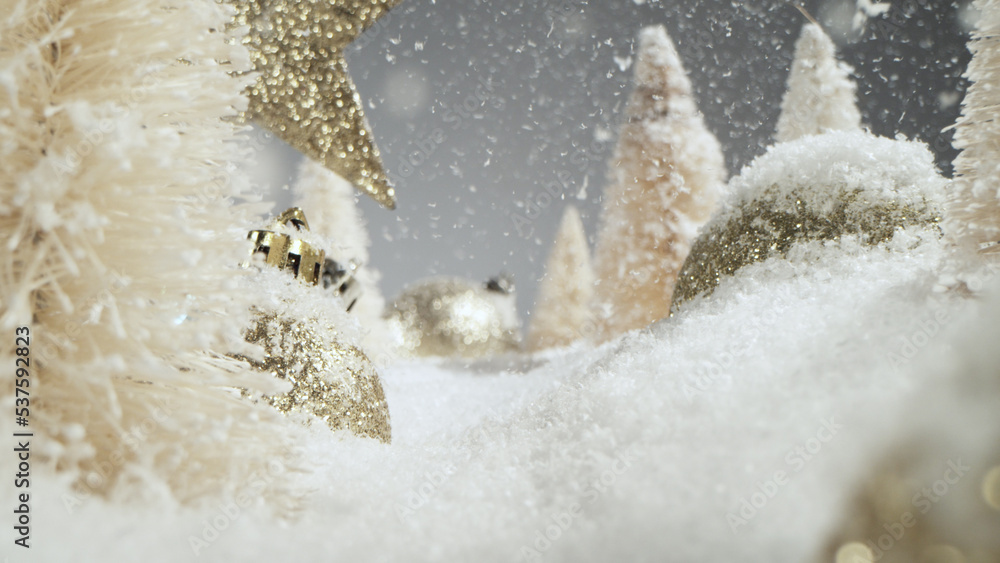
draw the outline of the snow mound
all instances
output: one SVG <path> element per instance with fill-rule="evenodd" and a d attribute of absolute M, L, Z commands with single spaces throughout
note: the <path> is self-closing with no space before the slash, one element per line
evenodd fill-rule
<path fill-rule="evenodd" d="M 695 297 L 708 295 L 724 280 L 748 265 L 759 263 L 773 256 L 786 256 L 798 245 L 812 241 L 824 241 L 828 244 L 859 243 L 918 253 L 916 247 L 923 244 L 941 245 L 940 217 L 947 181 L 937 173 L 929 150 L 919 143 L 881 138 L 862 132 L 833 132 L 775 145 L 730 182 L 731 194 L 723 209 L 709 222 L 693 245 L 679 276 L 671 308 L 674 313 Z M 898 235 L 910 243 L 891 242 Z"/>
<path fill-rule="evenodd" d="M 913 253 L 846 240 L 837 245 L 815 240 L 795 247 L 795 259 L 772 257 L 725 281 L 711 299 L 653 327 L 596 348 L 583 345 L 548 351 L 520 368 L 493 371 L 437 360 L 397 362 L 384 371 L 384 386 L 393 417 L 394 440 L 391 446 L 315 427 L 304 456 L 311 473 L 275 472 L 236 487 L 247 495 L 194 508 L 122 505 L 92 499 L 68 512 L 60 500 L 60 484 L 40 481 L 34 555 L 44 560 L 63 560 L 69 548 L 80 561 L 114 560 L 144 552 L 148 561 L 314 560 L 453 561 L 589 561 L 666 559 L 680 561 L 798 561 L 816 558 L 840 522 L 855 485 L 882 461 L 915 392 L 962 369 L 946 344 L 969 333 L 965 318 L 975 303 L 956 294 L 936 292 L 937 269 L 945 250 L 926 244 Z M 313 490 L 295 515 L 279 518 L 260 498 L 269 488 L 290 483 Z M 995 316 L 971 328 L 995 336 Z M 991 366 L 1000 364 L 995 347 L 982 346 Z M 81 519 L 102 523 L 100 527 L 78 527 Z"/>
<path fill-rule="evenodd" d="M 1000 358 L 994 345 L 1000 334 L 1000 293 L 995 286 L 984 303 L 978 303 L 956 338 L 946 347 L 937 342 L 940 329 L 955 320 L 948 309 L 939 308 L 919 322 L 915 330 L 903 337 L 899 351 L 889 352 L 890 364 L 911 360 L 920 349 L 936 347 L 933 354 L 922 354 L 920 374 L 943 374 L 903 404 L 900 412 L 891 417 L 899 429 L 884 436 L 873 465 L 855 485 L 827 546 L 824 560 L 833 560 L 835 551 L 859 553 L 864 561 L 1000 561 L 1000 471 L 1000 411 L 996 408 L 1000 392 Z M 996 266 L 988 266 L 977 274 L 995 278 Z"/>
<path fill-rule="evenodd" d="M 944 203 L 947 180 L 938 173 L 932 154 L 926 145 L 920 142 L 886 138 L 860 131 L 837 131 L 819 135 L 807 136 L 792 142 L 776 144 L 746 167 L 730 183 L 731 198 L 728 203 L 730 207 L 759 198 L 763 189 L 772 189 L 773 199 L 783 201 L 780 196 L 797 195 L 811 209 L 821 210 L 830 207 L 831 189 L 846 192 L 861 190 L 874 201 L 890 201 L 917 206 L 928 204 L 940 206 Z"/>

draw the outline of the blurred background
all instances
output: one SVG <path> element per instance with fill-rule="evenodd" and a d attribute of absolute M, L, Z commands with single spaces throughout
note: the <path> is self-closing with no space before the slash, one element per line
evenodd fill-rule
<path fill-rule="evenodd" d="M 792 2 L 772 0 L 749 2 L 714 0 L 560 0 L 464 1 L 406 0 L 353 45 L 347 58 L 378 145 L 397 191 L 398 209 L 387 211 L 365 196 L 359 200 L 372 238 L 371 265 L 382 273 L 382 291 L 390 301 L 406 284 L 431 275 L 453 275 L 484 280 L 502 271 L 515 275 L 521 317 L 528 322 L 537 284 L 565 205 L 579 207 L 593 245 L 606 173 L 630 87 L 635 38 L 642 27 L 661 23 L 667 28 L 685 64 L 706 122 L 723 146 L 730 173 L 735 174 L 771 144 L 795 43 L 805 19 Z M 953 157 L 949 127 L 957 118 L 967 82 L 961 77 L 970 58 L 966 45 L 977 16 L 969 1 L 913 0 L 885 2 L 889 10 L 866 19 L 856 16 L 871 0 L 808 0 L 800 3 L 823 25 L 840 48 L 840 58 L 855 69 L 859 105 L 867 125 L 878 135 L 916 138 L 929 144 L 943 173 L 950 176 Z M 300 154 L 272 138 L 259 155 L 254 177 L 273 195 L 278 213 L 292 202 L 290 189 Z"/>

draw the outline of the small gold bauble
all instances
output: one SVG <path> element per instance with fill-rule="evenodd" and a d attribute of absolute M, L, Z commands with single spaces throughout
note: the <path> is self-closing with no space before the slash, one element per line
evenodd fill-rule
<path fill-rule="evenodd" d="M 418 356 L 443 356 L 481 357 L 519 350 L 520 337 L 510 281 L 502 278 L 492 280 L 485 285 L 458 278 L 432 278 L 407 288 L 393 302 L 387 313 L 390 324 L 396 332 L 403 348 Z"/>
<path fill-rule="evenodd" d="M 347 429 L 360 436 L 375 438 L 387 443 L 391 441 L 391 426 L 388 408 L 379 376 L 374 366 L 364 353 L 356 347 L 342 343 L 335 328 L 324 324 L 319 319 L 293 319 L 255 310 L 255 322 L 245 336 L 248 342 L 260 345 L 265 353 L 263 361 L 246 359 L 254 366 L 292 384 L 292 390 L 264 398 L 281 413 L 302 412 L 317 416 L 333 430 Z"/>
<path fill-rule="evenodd" d="M 262 256 L 267 265 L 290 274 L 297 282 L 279 275 L 277 279 L 268 279 L 267 272 L 260 272 L 264 292 L 279 292 L 262 301 L 282 304 L 270 307 L 254 307 L 254 322 L 244 335 L 249 343 L 259 345 L 263 350 L 263 359 L 237 356 L 257 368 L 291 384 L 291 391 L 263 397 L 267 402 L 283 413 L 299 412 L 314 415 L 322 420 L 333 430 L 347 429 L 360 436 L 375 438 L 387 443 L 392 439 L 388 408 L 379 376 L 372 363 L 362 351 L 348 342 L 329 318 L 325 319 L 314 312 L 323 310 L 322 306 L 292 306 L 309 300 L 328 301 L 330 291 L 339 294 L 348 310 L 358 296 L 351 272 L 326 257 L 319 244 L 309 241 L 309 226 L 303 211 L 293 207 L 280 215 L 269 229 L 251 231 L 248 236 L 254 243 L 253 253 Z M 327 301 L 326 307 L 331 316 L 338 312 Z M 293 309 L 299 309 L 295 315 L 288 312 Z"/>

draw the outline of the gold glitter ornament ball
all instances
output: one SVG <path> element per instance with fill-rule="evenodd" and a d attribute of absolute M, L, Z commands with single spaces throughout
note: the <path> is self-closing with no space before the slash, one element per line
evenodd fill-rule
<path fill-rule="evenodd" d="M 261 124 L 289 144 L 343 177 L 387 208 L 395 208 L 395 194 L 387 178 L 382 161 L 363 112 L 360 98 L 346 68 L 343 49 L 402 0 L 232 0 L 236 8 L 234 27 L 245 29 L 247 34 L 243 39 L 258 75 L 257 82 L 246 91 L 250 100 L 244 116 Z"/>
<path fill-rule="evenodd" d="M 331 299 L 329 294 L 347 283 L 342 275 L 335 288 L 320 282 L 339 271 L 335 262 L 326 258 L 321 246 L 323 241 L 310 232 L 308 221 L 301 209 L 291 208 L 280 215 L 265 228 L 249 232 L 255 259 L 245 263 L 263 266 L 254 278 L 260 304 L 253 309 L 254 322 L 244 335 L 246 340 L 261 347 L 262 357 L 235 356 L 257 368 L 291 384 L 291 391 L 263 396 L 264 400 L 284 414 L 303 413 L 318 417 L 332 430 L 346 429 L 360 436 L 374 438 L 387 443 L 391 442 L 391 427 L 388 407 L 378 373 L 368 357 L 337 329 L 338 324 L 346 327 L 351 321 L 342 307 L 343 301 Z"/>
<path fill-rule="evenodd" d="M 835 531 L 828 540 L 818 561 L 841 563 L 905 563 L 914 562 L 955 563 L 1000 562 L 1000 509 L 993 502 L 992 493 L 1000 487 L 1000 457 L 956 455 L 956 449 L 940 444 L 932 449 L 912 445 L 895 450 L 872 471 L 854 493 Z"/>
<path fill-rule="evenodd" d="M 907 382 L 924 385 L 920 391 L 906 394 L 905 405 L 892 420 L 884 420 L 885 411 L 866 418 L 874 423 L 869 431 L 891 433 L 852 452 L 871 465 L 853 485 L 816 561 L 842 563 L 1000 563 L 1000 408 L 1000 352 L 995 343 L 1000 324 L 1000 285 L 996 279 L 970 304 L 957 294 L 950 300 L 939 294 L 925 311 L 949 311 L 947 327 L 931 339 L 941 341 L 903 367 Z M 895 350 L 895 338 L 882 344 Z M 909 333 L 909 325 L 899 324 L 901 330 Z"/>
<path fill-rule="evenodd" d="M 695 297 L 711 294 L 724 278 L 732 276 L 745 266 L 785 255 L 796 244 L 816 240 L 837 241 L 843 236 L 854 235 L 864 244 L 874 247 L 891 240 L 900 229 L 911 227 L 925 230 L 928 237 L 936 240 L 941 238 L 939 223 L 947 179 L 941 177 L 926 146 L 920 143 L 876 137 L 860 130 L 811 136 L 773 146 L 730 182 L 730 194 L 726 204 L 701 231 L 683 265 L 674 290 L 671 315 Z"/>
<path fill-rule="evenodd" d="M 512 280 L 502 276 L 481 284 L 459 278 L 433 278 L 419 282 L 404 290 L 386 311 L 389 322 L 403 348 L 416 356 L 454 356 L 472 358 L 489 356 L 518 350 L 520 345 L 519 321 L 516 313 Z"/>
<path fill-rule="evenodd" d="M 245 336 L 248 342 L 260 345 L 264 351 L 264 360 L 247 359 L 253 366 L 293 385 L 292 389 L 285 393 L 265 397 L 266 401 L 283 413 L 301 412 L 314 415 L 325 422 L 331 430 L 346 429 L 360 436 L 374 438 L 386 443 L 391 442 L 391 427 L 388 407 L 379 376 L 373 364 L 360 349 L 341 340 L 335 327 L 316 318 L 293 318 L 273 312 L 256 311 L 255 322 Z"/>

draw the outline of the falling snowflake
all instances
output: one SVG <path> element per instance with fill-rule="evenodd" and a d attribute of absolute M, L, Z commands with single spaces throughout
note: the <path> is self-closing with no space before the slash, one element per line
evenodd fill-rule
<path fill-rule="evenodd" d="M 857 10 L 853 20 L 853 30 L 857 31 L 862 29 L 870 18 L 878 17 L 888 12 L 891 8 L 891 4 L 886 2 L 874 2 L 871 0 L 857 0 Z"/>

